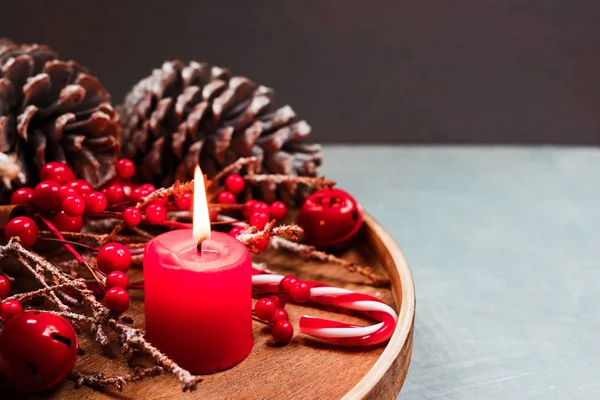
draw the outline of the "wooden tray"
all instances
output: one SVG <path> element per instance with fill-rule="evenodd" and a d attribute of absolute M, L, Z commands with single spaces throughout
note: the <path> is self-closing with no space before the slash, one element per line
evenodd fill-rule
<path fill-rule="evenodd" d="M 262 257 L 268 261 L 270 268 L 284 274 L 293 274 L 305 279 L 317 280 L 378 296 L 396 309 L 399 314 L 399 320 L 392 338 L 387 344 L 371 348 L 346 348 L 334 346 L 297 333 L 290 345 L 279 347 L 273 344 L 267 327 L 254 321 L 255 344 L 251 354 L 245 361 L 230 370 L 207 376 L 194 392 L 182 393 L 178 381 L 170 374 L 126 385 L 122 392 L 112 389 L 100 392 L 84 387 L 75 390 L 73 382 L 67 381 L 53 392 L 35 395 L 29 398 L 81 399 L 214 399 L 233 398 L 272 399 L 359 399 L 363 398 L 382 399 L 395 399 L 400 391 L 407 373 L 411 355 L 415 301 L 413 284 L 409 268 L 399 248 L 381 226 L 370 217 L 366 215 L 366 225 L 361 235 L 357 248 L 347 252 L 343 257 L 366 263 L 376 268 L 378 272 L 387 274 L 392 282 L 391 289 L 372 287 L 363 283 L 362 277 L 348 272 L 343 267 L 318 263 L 308 263 L 280 252 L 267 251 Z M 110 361 L 109 357 L 120 359 L 117 346 L 112 354 L 102 354 L 98 345 L 85 338 L 80 343 L 86 354 L 79 357 L 76 367 L 81 372 L 101 371 L 111 375 L 127 372 L 124 361 Z M 370 323 L 357 316 L 338 314 L 325 310 L 289 304 L 286 308 L 295 327 L 300 316 L 304 314 L 335 319 L 352 323 Z M 143 293 L 132 291 L 132 306 L 127 314 L 133 316 L 138 327 L 143 325 Z M 132 281 L 141 279 L 142 271 L 133 271 Z"/>

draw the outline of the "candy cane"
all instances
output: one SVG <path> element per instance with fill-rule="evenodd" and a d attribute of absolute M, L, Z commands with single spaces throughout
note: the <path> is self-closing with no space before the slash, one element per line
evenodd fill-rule
<path fill-rule="evenodd" d="M 311 299 L 314 303 L 333 306 L 343 309 L 359 311 L 379 322 L 369 326 L 362 326 L 313 317 L 306 315 L 302 316 L 299 322 L 300 332 L 322 340 L 342 345 L 361 346 L 378 344 L 389 340 L 393 332 L 397 319 L 397 314 L 392 308 L 375 297 L 365 294 L 357 293 L 347 289 L 332 287 L 315 281 L 302 281 L 310 285 Z M 265 292 L 275 293 L 280 291 L 280 283 L 284 275 L 266 274 L 259 270 L 254 270 L 252 278 L 253 285 Z"/>

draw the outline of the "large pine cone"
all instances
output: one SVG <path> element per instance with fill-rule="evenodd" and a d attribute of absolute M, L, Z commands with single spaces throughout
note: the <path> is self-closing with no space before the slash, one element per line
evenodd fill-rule
<path fill-rule="evenodd" d="M 263 173 L 309 176 L 316 176 L 321 162 L 321 145 L 306 143 L 312 130 L 304 120 L 298 120 L 293 110 L 288 105 L 273 111 L 273 90 L 254 83 L 245 77 L 231 77 L 228 69 L 212 67 L 205 63 L 169 61 L 133 87 L 120 110 L 124 128 L 123 145 L 124 155 L 130 158 L 139 166 L 145 180 L 159 186 L 168 186 L 176 180 L 185 181 L 193 178 L 194 166 L 199 163 L 203 171 L 210 178 L 240 157 L 255 156 L 260 157 Z M 265 183 L 255 195 L 268 201 L 279 198 L 290 204 L 300 201 L 305 194 L 303 185 L 274 185 Z"/>
<path fill-rule="evenodd" d="M 23 172 L 19 178 L 12 181 L 13 185 L 34 185 L 39 179 L 39 168 L 47 162 L 60 161 L 69 164 L 76 174 L 97 186 L 101 184 L 112 175 L 115 162 L 120 152 L 121 128 L 118 115 L 110 105 L 110 95 L 97 79 L 89 74 L 88 70 L 73 61 L 64 62 L 57 59 L 57 55 L 51 48 L 41 45 L 18 45 L 6 39 L 0 39 L 0 152 L 15 156 Z M 8 189 L 5 184 L 2 189 L 4 197 Z"/>

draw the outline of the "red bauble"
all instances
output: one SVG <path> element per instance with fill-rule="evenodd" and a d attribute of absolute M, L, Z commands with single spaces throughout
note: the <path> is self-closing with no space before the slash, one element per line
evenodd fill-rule
<path fill-rule="evenodd" d="M 120 271 L 125 272 L 131 267 L 132 258 L 129 249 L 122 244 L 110 242 L 106 244 L 99 250 L 97 258 L 97 264 L 101 271 L 107 274 L 111 273 L 113 271 Z"/>
<path fill-rule="evenodd" d="M 114 287 L 106 291 L 104 298 L 104 305 L 111 311 L 115 313 L 121 313 L 127 310 L 129 306 L 129 298 L 128 294 L 126 290 L 120 287 Z"/>
<path fill-rule="evenodd" d="M 89 182 L 86 181 L 81 179 L 78 179 L 73 181 L 66 184 L 65 186 L 69 187 L 75 190 L 75 192 L 85 199 L 89 193 L 93 192 L 94 190 L 92 186 Z"/>
<path fill-rule="evenodd" d="M 287 207 L 283 202 L 279 201 L 276 201 L 271 204 L 270 209 L 270 213 L 271 217 L 277 220 L 281 220 L 285 218 L 287 215 L 288 211 Z"/>
<path fill-rule="evenodd" d="M 48 211 L 53 209 L 57 207 L 61 204 L 61 197 L 59 193 L 60 189 L 60 186 L 56 181 L 46 180 L 41 182 L 35 187 L 32 199 L 32 201 L 36 208 L 42 211 Z"/>
<path fill-rule="evenodd" d="M 281 308 L 277 308 L 274 314 L 269 321 L 270 323 L 275 324 L 276 322 L 281 320 L 288 321 L 289 319 L 288 313 L 283 309 Z"/>
<path fill-rule="evenodd" d="M 115 287 L 119 287 L 125 289 L 129 286 L 129 281 L 128 277 L 124 272 L 120 271 L 114 271 L 107 275 L 106 282 L 106 288 L 109 289 Z"/>
<path fill-rule="evenodd" d="M 13 219 L 8 222 L 5 228 L 5 237 L 7 241 L 12 237 L 19 237 L 21 245 L 26 248 L 30 248 L 36 243 L 38 236 L 38 228 L 34 221 L 30 218 L 23 216 L 13 218 Z"/>
<path fill-rule="evenodd" d="M 218 194 L 218 203 L 223 204 L 235 204 L 236 200 L 235 196 L 232 192 L 228 191 L 223 191 Z"/>
<path fill-rule="evenodd" d="M 104 194 L 97 192 L 92 192 L 87 195 L 85 199 L 86 210 L 92 213 L 99 213 L 103 212 L 106 208 L 108 204 L 107 200 Z"/>
<path fill-rule="evenodd" d="M 48 313 L 37 311 L 27 311 L 13 317 L 0 330 L 0 374 L 8 387 L 20 392 L 37 392 L 49 389 L 61 383 L 67 376 L 75 364 L 78 348 L 78 341 L 76 333 L 72 325 L 64 318 Z"/>
<path fill-rule="evenodd" d="M 40 170 L 40 180 L 51 180 L 56 182 L 61 185 L 72 181 L 75 179 L 75 175 L 69 166 L 63 163 L 59 162 L 49 162 L 43 166 Z"/>
<path fill-rule="evenodd" d="M 129 207 L 124 210 L 123 215 L 123 220 L 127 227 L 134 227 L 140 224 L 142 217 L 141 211 L 136 207 Z"/>
<path fill-rule="evenodd" d="M 145 211 L 145 216 L 147 221 L 152 224 L 157 224 L 162 223 L 166 219 L 167 213 L 166 209 L 164 206 L 157 204 L 150 204 Z"/>
<path fill-rule="evenodd" d="M 276 305 L 270 298 L 264 298 L 257 301 L 254 308 L 255 313 L 258 318 L 266 321 L 270 320 L 274 316 L 276 309 Z"/>
<path fill-rule="evenodd" d="M 304 229 L 304 241 L 309 244 L 321 249 L 342 250 L 350 246 L 357 235 L 363 222 L 363 212 L 359 204 L 347 192 L 337 189 L 323 189 L 315 192 L 308 197 L 303 204 L 295 222 Z"/>
<path fill-rule="evenodd" d="M 280 344 L 286 344 L 290 342 L 293 336 L 294 330 L 292 325 L 289 321 L 285 320 L 278 320 L 274 325 L 272 329 L 272 335 L 276 342 Z"/>
<path fill-rule="evenodd" d="M 82 216 L 75 217 L 71 217 L 67 215 L 64 211 L 60 211 L 53 216 L 52 220 L 52 224 L 59 230 L 65 232 L 79 232 L 82 230 L 84 221 Z"/>
<path fill-rule="evenodd" d="M 6 322 L 12 318 L 16 315 L 22 313 L 23 309 L 22 305 L 19 301 L 15 300 L 4 300 L 0 305 L 0 319 L 4 322 Z"/>
<path fill-rule="evenodd" d="M 292 300 L 299 303 L 308 301 L 310 298 L 310 287 L 306 283 L 302 282 L 297 282 L 290 287 L 290 291 L 289 293 Z"/>
<path fill-rule="evenodd" d="M 238 193 L 242 192 L 245 186 L 245 181 L 243 177 L 242 177 L 238 174 L 230 174 L 226 179 L 225 184 L 227 189 L 234 194 L 238 194 Z"/>
<path fill-rule="evenodd" d="M 115 165 L 115 171 L 119 177 L 126 180 L 130 179 L 134 176 L 135 172 L 135 166 L 132 160 L 126 158 L 122 158 L 117 161 Z"/>
<path fill-rule="evenodd" d="M 269 221 L 269 215 L 261 212 L 255 212 L 250 215 L 249 221 L 250 225 L 255 226 L 258 230 L 262 230 Z"/>
<path fill-rule="evenodd" d="M 192 203 L 192 197 L 191 193 L 187 192 L 183 192 L 180 196 L 175 197 L 174 202 L 178 210 L 183 211 L 190 211 Z"/>
<path fill-rule="evenodd" d="M 62 204 L 63 211 L 70 217 L 77 217 L 83 214 L 85 210 L 85 201 L 78 195 L 69 195 L 63 199 Z"/>
<path fill-rule="evenodd" d="M 0 299 L 4 299 L 9 294 L 11 286 L 10 282 L 6 276 L 2 275 L 0 275 Z"/>
<path fill-rule="evenodd" d="M 11 195 L 10 204 L 17 205 L 30 206 L 32 201 L 34 190 L 33 189 L 24 187 L 18 189 Z"/>
<path fill-rule="evenodd" d="M 103 191 L 106 198 L 110 204 L 116 204 L 123 203 L 126 199 L 125 191 L 121 185 L 116 184 L 112 184 Z"/>

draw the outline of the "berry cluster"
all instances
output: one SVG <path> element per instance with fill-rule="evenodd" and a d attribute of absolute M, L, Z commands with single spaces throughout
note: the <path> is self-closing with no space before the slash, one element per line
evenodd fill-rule
<path fill-rule="evenodd" d="M 0 305 L 0 318 L 3 322 L 7 321 L 15 315 L 23 311 L 22 305 L 19 301 L 15 300 L 4 300 Z M 10 291 L 11 285 L 9 279 L 3 275 L 0 275 L 0 300 L 5 299 L 8 295 Z"/>

